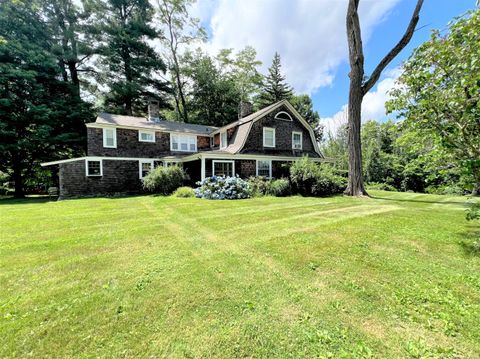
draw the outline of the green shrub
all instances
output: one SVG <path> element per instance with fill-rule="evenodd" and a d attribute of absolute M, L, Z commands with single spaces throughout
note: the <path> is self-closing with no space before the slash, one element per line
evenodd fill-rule
<path fill-rule="evenodd" d="M 366 185 L 367 190 L 377 190 L 390 191 L 394 192 L 398 190 L 393 186 L 389 184 L 385 183 L 372 182 Z"/>
<path fill-rule="evenodd" d="M 290 168 L 290 180 L 292 184 L 294 191 L 304 196 L 309 196 L 313 195 L 312 190 L 313 187 L 316 182 L 320 172 L 320 169 L 317 163 L 316 163 L 307 157 L 303 157 L 303 158 L 294 162 Z"/>
<path fill-rule="evenodd" d="M 183 169 L 178 166 L 163 167 L 159 166 L 149 173 L 143 180 L 143 188 L 150 192 L 166 195 L 169 195 L 179 187 L 183 185 L 188 178 Z"/>
<path fill-rule="evenodd" d="M 462 187 L 455 185 L 445 185 L 441 186 L 430 186 L 425 189 L 425 192 L 430 194 L 451 195 L 462 195 L 466 194 L 467 190 L 466 192 Z"/>
<path fill-rule="evenodd" d="M 278 179 L 270 181 L 267 190 L 267 194 L 272 196 L 281 197 L 288 196 L 292 194 L 291 187 L 288 179 L 282 178 L 283 179 Z"/>
<path fill-rule="evenodd" d="M 269 181 L 267 178 L 260 176 L 251 176 L 247 181 L 249 186 L 250 194 L 251 197 L 257 197 L 266 195 L 268 191 L 269 185 Z"/>
<path fill-rule="evenodd" d="M 188 198 L 195 197 L 195 193 L 193 189 L 193 188 L 186 186 L 185 187 L 181 187 L 177 188 L 173 194 L 174 197 L 184 198 Z"/>
<path fill-rule="evenodd" d="M 290 167 L 290 181 L 292 184 L 293 192 L 306 196 L 326 196 L 341 193 L 345 190 L 348 181 L 343 177 L 336 174 L 331 167 L 327 166 L 328 165 L 321 166 L 306 157 L 305 157 L 297 161 Z"/>

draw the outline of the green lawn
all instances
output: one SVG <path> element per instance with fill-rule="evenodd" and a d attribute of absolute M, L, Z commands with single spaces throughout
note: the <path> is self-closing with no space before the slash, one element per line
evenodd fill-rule
<path fill-rule="evenodd" d="M 480 256 L 471 253 L 469 245 L 480 229 L 478 225 L 465 221 L 465 198 L 372 191 L 373 198 L 264 198 L 236 201 L 214 201 L 147 196 L 112 199 L 90 199 L 50 202 L 41 199 L 20 201 L 0 200 L 0 357 L 98 357 L 293 357 L 343 357 L 347 358 L 382 357 L 474 358 L 480 356 Z"/>

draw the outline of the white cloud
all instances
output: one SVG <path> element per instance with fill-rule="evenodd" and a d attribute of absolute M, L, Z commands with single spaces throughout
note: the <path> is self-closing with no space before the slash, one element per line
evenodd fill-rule
<path fill-rule="evenodd" d="M 395 85 L 395 81 L 401 73 L 401 68 L 394 68 L 396 69 L 386 71 L 384 77 L 376 86 L 373 91 L 371 91 L 365 95 L 362 104 L 362 121 L 364 122 L 370 120 L 376 120 L 380 121 L 386 118 L 385 102 L 390 99 L 389 92 Z M 343 105 L 337 113 L 331 117 L 326 118 L 322 118 L 320 122 L 324 125 L 328 133 L 335 135 L 339 127 L 347 122 L 347 105 Z"/>
<path fill-rule="evenodd" d="M 347 59 L 348 51 L 346 40 L 345 20 L 347 1 L 343 0 L 215 0 L 199 0 L 193 11 L 203 22 L 209 24 L 211 35 L 205 47 L 215 54 L 220 48 L 232 48 L 239 50 L 250 44 L 257 50 L 259 58 L 264 64 L 261 70 L 265 71 L 270 65 L 274 52 L 278 51 L 282 58 L 283 71 L 289 83 L 299 92 L 313 93 L 320 87 L 330 85 L 334 78 L 337 67 Z M 360 13 L 364 43 L 368 40 L 374 26 L 382 21 L 399 0 L 366 0 L 361 2 Z"/>

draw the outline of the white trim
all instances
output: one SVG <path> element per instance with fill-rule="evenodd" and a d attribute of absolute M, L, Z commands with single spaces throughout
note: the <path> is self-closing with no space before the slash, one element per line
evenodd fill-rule
<path fill-rule="evenodd" d="M 198 132 L 190 130 L 180 131 L 176 130 L 172 130 L 164 128 L 158 127 L 153 128 L 149 126 L 131 126 L 111 124 L 95 123 L 89 123 L 85 125 L 88 128 L 96 128 L 100 129 L 107 128 L 111 128 L 126 129 L 138 131 L 143 129 L 148 130 L 166 133 L 179 133 L 198 136 L 211 137 L 217 129 L 216 127 L 212 127 L 212 132 Z M 205 127 L 210 127 L 209 125 Z"/>
<path fill-rule="evenodd" d="M 203 181 L 206 177 L 206 166 L 205 159 L 203 156 L 201 159 L 201 180 Z"/>
<path fill-rule="evenodd" d="M 212 176 L 215 176 L 215 164 L 218 163 L 231 163 L 232 165 L 232 176 L 235 176 L 235 161 L 233 160 L 213 160 L 212 163 Z"/>
<path fill-rule="evenodd" d="M 139 178 L 141 179 L 145 178 L 142 175 L 142 164 L 146 163 L 150 164 L 150 170 L 151 172 L 154 168 L 154 160 L 139 160 Z"/>
<path fill-rule="evenodd" d="M 265 162 L 269 162 L 269 176 L 266 178 L 272 178 L 272 160 L 264 159 L 257 159 L 256 162 L 256 176 L 259 176 L 258 172 L 259 168 L 258 167 L 259 161 Z"/>
<path fill-rule="evenodd" d="M 283 156 L 267 155 L 245 154 L 219 153 L 205 152 L 201 152 L 190 155 L 181 158 L 181 162 L 187 162 L 204 158 L 205 159 L 230 159 L 247 160 L 266 159 L 270 159 L 276 161 L 295 161 L 300 159 L 304 156 Z M 309 157 L 312 161 L 317 162 L 334 162 L 334 159 L 330 158 L 321 158 Z"/>
<path fill-rule="evenodd" d="M 227 131 L 221 131 L 220 134 L 220 149 L 223 149 L 227 147 L 228 145 L 228 138 Z M 222 147 L 222 135 L 226 136 L 225 137 L 224 145 Z"/>
<path fill-rule="evenodd" d="M 192 153 L 193 152 L 197 152 L 197 145 L 198 139 L 196 135 L 192 135 L 183 133 L 170 133 L 170 151 L 173 152 L 188 152 Z M 184 150 L 180 149 L 181 145 L 180 141 L 176 142 L 178 143 L 178 149 L 173 149 L 173 144 L 172 137 L 175 136 L 181 136 L 185 137 L 194 138 L 195 149 L 194 150 L 190 150 L 190 143 L 188 140 L 187 145 L 188 150 Z"/>
<path fill-rule="evenodd" d="M 269 127 L 263 127 L 263 147 L 274 148 L 276 147 L 276 132 L 275 128 Z M 273 130 L 273 146 L 267 145 L 265 143 L 265 134 L 266 130 Z M 247 135 L 246 137 L 248 137 Z"/>
<path fill-rule="evenodd" d="M 139 142 L 142 142 L 155 143 L 156 141 L 155 131 L 147 130 L 138 130 L 138 138 Z M 143 140 L 142 138 L 142 134 L 147 134 L 152 135 L 153 140 Z"/>
<path fill-rule="evenodd" d="M 104 128 L 102 129 L 103 137 L 103 147 L 106 148 L 117 148 L 117 135 L 116 128 L 114 127 L 110 128 Z M 111 146 L 107 145 L 107 137 L 106 135 L 107 131 L 105 130 L 112 130 L 113 132 L 113 145 Z"/>
<path fill-rule="evenodd" d="M 303 150 L 303 132 L 297 131 L 292 131 L 292 149 L 297 150 Z M 299 134 L 300 136 L 300 146 L 299 148 L 295 148 L 294 145 L 294 136 L 295 134 Z"/>
<path fill-rule="evenodd" d="M 86 177 L 99 177 L 103 176 L 103 163 L 102 159 L 98 159 L 86 158 L 85 161 L 85 173 Z M 100 174 L 96 175 L 90 175 L 88 172 L 88 162 L 100 162 Z"/>
<path fill-rule="evenodd" d="M 275 114 L 274 119 L 288 121 L 293 121 L 292 117 L 291 116 L 288 112 L 283 111 L 279 111 L 279 112 Z M 277 117 L 278 115 L 282 115 L 280 114 L 286 114 L 289 119 L 290 120 L 286 119 Z"/>

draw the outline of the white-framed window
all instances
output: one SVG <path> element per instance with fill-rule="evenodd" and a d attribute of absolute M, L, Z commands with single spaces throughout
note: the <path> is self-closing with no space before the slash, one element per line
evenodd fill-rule
<path fill-rule="evenodd" d="M 155 131 L 148 131 L 140 130 L 138 131 L 139 135 L 139 141 L 142 142 L 155 142 Z"/>
<path fill-rule="evenodd" d="M 273 128 L 263 127 L 263 147 L 275 147 L 275 129 Z"/>
<path fill-rule="evenodd" d="M 276 119 L 288 121 L 293 121 L 293 120 L 289 113 L 288 113 L 284 111 L 280 111 L 273 117 Z"/>
<path fill-rule="evenodd" d="M 220 148 L 226 148 L 227 146 L 227 132 L 225 131 L 221 132 L 220 133 Z"/>
<path fill-rule="evenodd" d="M 98 177 L 103 175 L 103 165 L 102 160 L 90 160 L 86 159 L 85 162 L 85 166 L 86 176 L 91 177 Z"/>
<path fill-rule="evenodd" d="M 265 177 L 270 178 L 272 177 L 272 161 L 270 160 L 257 160 L 256 163 L 256 175 Z"/>
<path fill-rule="evenodd" d="M 117 147 L 117 143 L 116 128 L 103 128 L 103 147 L 108 148 L 115 148 Z"/>
<path fill-rule="evenodd" d="M 139 160 L 139 178 L 142 179 L 149 173 L 154 169 L 154 161 L 152 160 Z"/>
<path fill-rule="evenodd" d="M 303 146 L 303 136 L 302 132 L 298 132 L 294 131 L 293 133 L 292 131 L 292 149 L 301 150 Z"/>
<path fill-rule="evenodd" d="M 171 151 L 192 152 L 196 152 L 197 150 L 197 136 L 187 135 L 175 134 L 171 134 L 170 137 L 170 147 Z"/>
<path fill-rule="evenodd" d="M 213 160 L 212 163 L 213 170 L 212 173 L 215 176 L 225 176 L 225 177 L 229 176 L 231 177 L 235 175 L 235 165 L 233 160 L 229 161 L 223 160 Z"/>

